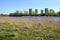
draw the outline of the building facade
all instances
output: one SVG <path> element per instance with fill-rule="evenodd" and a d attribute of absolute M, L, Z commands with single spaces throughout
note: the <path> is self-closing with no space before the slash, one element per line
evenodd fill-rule
<path fill-rule="evenodd" d="M 54 13 L 56 12 L 52 9 L 50 9 L 50 13 Z"/>
<path fill-rule="evenodd" d="M 39 14 L 38 13 L 38 9 L 35 9 L 35 13 Z"/>
<path fill-rule="evenodd" d="M 49 12 L 48 8 L 45 8 L 45 13 L 49 13 Z"/>
<path fill-rule="evenodd" d="M 43 10 L 41 10 L 41 14 L 43 14 Z"/>
<path fill-rule="evenodd" d="M 30 7 L 29 11 L 29 15 L 32 15 L 32 9 Z"/>

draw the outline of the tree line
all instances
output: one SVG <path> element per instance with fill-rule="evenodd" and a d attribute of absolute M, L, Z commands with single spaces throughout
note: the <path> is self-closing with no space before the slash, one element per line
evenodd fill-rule
<path fill-rule="evenodd" d="M 37 9 L 34 11 L 31 10 L 33 9 L 29 9 L 29 13 L 28 11 L 20 12 L 22 11 L 16 11 L 13 13 L 8 14 L 10 15 L 4 14 L 1 13 L 0 16 L 56 16 L 60 17 L 60 12 L 51 12 L 53 11 L 49 12 L 47 10 L 44 14 L 43 10 L 41 10 L 41 14 L 40 12 L 39 14 Z"/>
<path fill-rule="evenodd" d="M 54 13 L 42 13 L 44 14 L 32 12 L 32 14 L 30 15 L 26 10 L 24 13 L 17 11 L 13 13 L 8 14 L 10 15 L 9 16 L 58 16 L 59 17 L 60 16 L 60 12 Z"/>

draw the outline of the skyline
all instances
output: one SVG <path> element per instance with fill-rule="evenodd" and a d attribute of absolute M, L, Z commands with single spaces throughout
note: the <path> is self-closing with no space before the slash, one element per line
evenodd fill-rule
<path fill-rule="evenodd" d="M 35 9 L 38 9 L 39 13 L 42 8 L 44 11 L 45 8 L 52 9 L 56 11 L 60 11 L 60 5 L 59 4 L 60 0 L 46 0 L 48 1 L 42 0 L 0 0 L 0 13 L 5 13 L 5 14 L 9 13 L 14 12 L 17 10 L 22 11 L 22 12 L 26 10 L 27 11 L 30 9 L 28 8 L 32 8 L 33 12 Z"/>

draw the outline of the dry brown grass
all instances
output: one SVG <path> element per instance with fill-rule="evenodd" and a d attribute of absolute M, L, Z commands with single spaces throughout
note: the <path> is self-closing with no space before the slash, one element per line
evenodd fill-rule
<path fill-rule="evenodd" d="M 41 26 L 39 25 L 45 26 L 49 26 L 60 27 L 60 21 L 56 21 L 48 20 L 32 20 L 19 18 L 0 18 L 0 23 L 18 23 L 28 25 L 29 24 L 36 25 L 34 26 L 38 25 Z"/>

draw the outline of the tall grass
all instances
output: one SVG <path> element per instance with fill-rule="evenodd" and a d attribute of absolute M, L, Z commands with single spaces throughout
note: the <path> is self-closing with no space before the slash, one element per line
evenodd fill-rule
<path fill-rule="evenodd" d="M 32 25 L 27 27 L 25 24 L 25 26 L 22 24 L 14 23 L 16 24 L 10 23 L 2 23 L 3 25 L 5 26 L 0 26 L 0 40 L 60 40 L 60 28 L 47 27 L 39 26 L 34 26 Z M 1 23 L 0 23 L 0 24 L 1 24 Z"/>

